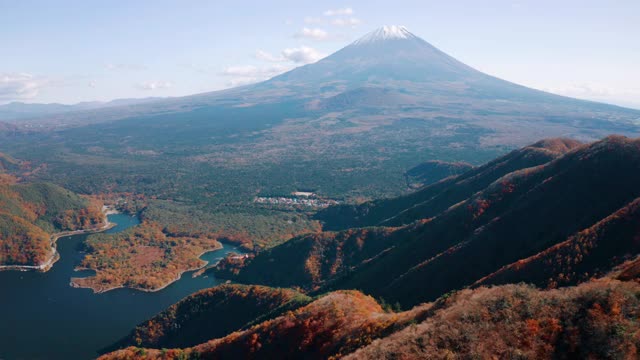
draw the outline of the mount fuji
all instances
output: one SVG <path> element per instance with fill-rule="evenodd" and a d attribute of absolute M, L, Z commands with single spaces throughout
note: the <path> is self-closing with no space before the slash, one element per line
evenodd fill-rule
<path fill-rule="evenodd" d="M 559 96 L 525 87 L 482 73 L 446 54 L 403 27 L 387 26 L 374 31 L 315 63 L 300 67 L 263 82 L 227 90 L 176 98 L 154 99 L 147 103 L 71 112 L 3 124 L 0 117 L 0 150 L 35 164 L 48 164 L 40 174 L 45 180 L 52 179 L 79 193 L 142 193 L 173 202 L 170 208 L 189 210 L 181 204 L 198 204 L 205 211 L 226 213 L 219 220 L 244 233 L 244 219 L 258 219 L 260 229 L 294 226 L 296 219 L 261 217 L 276 210 L 255 201 L 256 197 L 278 197 L 299 191 L 316 193 L 325 198 L 357 202 L 364 200 L 403 194 L 411 185 L 410 169 L 422 163 L 437 160 L 449 164 L 463 162 L 475 166 L 543 138 L 566 137 L 586 142 L 615 133 L 635 137 L 640 136 L 640 111 Z M 181 213 L 177 218 L 189 218 Z"/>
<path fill-rule="evenodd" d="M 327 57 L 313 64 L 301 67 L 275 78 L 271 82 L 297 82 L 334 81 L 354 86 L 361 85 L 366 82 L 388 86 L 390 81 L 394 82 L 403 81 L 415 82 L 446 81 L 459 81 L 480 75 L 477 71 L 449 56 L 410 32 L 405 27 L 397 26 L 384 26 L 362 37 L 346 47 Z"/>
<path fill-rule="evenodd" d="M 491 112 L 513 115 L 524 115 L 541 118 L 560 116 L 576 119 L 596 118 L 605 121 L 611 120 L 620 121 L 638 119 L 638 111 L 560 96 L 518 85 L 483 73 L 463 63 L 443 52 L 402 26 L 384 26 L 366 35 L 333 54 L 313 64 L 303 66 L 247 89 L 249 92 L 279 89 L 286 95 L 313 98 L 316 102 L 326 97 L 333 104 L 332 96 L 349 97 L 351 108 L 360 105 L 382 107 L 404 105 L 436 106 L 444 113 L 461 111 L 478 116 Z"/>
<path fill-rule="evenodd" d="M 640 111 L 594 102 L 574 99 L 524 87 L 483 73 L 453 58 L 401 26 L 385 26 L 371 32 L 338 51 L 314 63 L 299 67 L 263 82 L 231 89 L 176 98 L 163 99 L 147 103 L 46 116 L 39 121 L 70 126 L 116 120 L 160 117 L 167 127 L 182 127 L 182 119 L 187 117 L 193 121 L 190 128 L 245 128 L 255 126 L 261 129 L 281 122 L 286 118 L 306 119 L 303 124 L 312 128 L 319 124 L 313 119 L 321 119 L 327 114 L 352 123 L 364 124 L 370 129 L 396 122 L 400 119 L 411 119 L 418 125 L 449 126 L 447 132 L 463 128 L 474 132 L 476 145 L 496 145 L 519 146 L 546 136 L 572 136 L 584 140 L 600 138 L 611 133 L 619 133 L 631 136 L 640 135 Z M 224 120 L 229 109 L 244 113 L 237 118 L 252 118 L 248 121 L 236 120 L 231 123 Z M 250 114 L 257 111 L 264 120 L 256 119 Z M 256 110 L 265 106 L 271 110 Z"/>

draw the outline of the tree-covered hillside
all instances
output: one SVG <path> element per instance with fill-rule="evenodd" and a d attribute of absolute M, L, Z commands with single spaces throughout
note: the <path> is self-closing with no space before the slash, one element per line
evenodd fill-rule
<path fill-rule="evenodd" d="M 55 233 L 96 227 L 105 222 L 100 203 L 80 196 L 53 184 L 41 182 L 19 182 L 14 175 L 4 172 L 0 182 L 0 265 L 40 265 L 49 260 L 53 255 L 51 236 Z M 19 170 L 19 166 L 12 168 L 3 164 L 2 170 Z M 18 163 L 13 161 L 9 165 Z"/>

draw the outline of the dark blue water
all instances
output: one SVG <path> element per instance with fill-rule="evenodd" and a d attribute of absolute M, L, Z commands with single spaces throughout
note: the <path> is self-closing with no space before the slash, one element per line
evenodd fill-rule
<path fill-rule="evenodd" d="M 128 289 L 117 289 L 101 294 L 95 294 L 89 289 L 71 288 L 69 284 L 72 277 L 80 277 L 91 273 L 72 271 L 82 258 L 81 245 L 88 235 L 78 235 L 58 239 L 57 247 L 61 257 L 47 273 L 5 271 L 0 273 L 0 359 L 6 360 L 21 359 L 91 359 L 97 356 L 97 351 L 126 335 L 134 326 L 195 291 L 217 285 L 221 282 L 211 276 L 192 278 L 192 272 L 185 273 L 180 280 L 158 292 L 149 293 Z M 139 223 L 135 217 L 119 214 L 109 216 L 110 221 L 117 223 L 117 227 L 110 229 L 108 233 L 118 232 Z M 225 244 L 224 249 L 205 254 L 200 258 L 214 263 L 231 251 L 240 252 L 237 248 Z"/>

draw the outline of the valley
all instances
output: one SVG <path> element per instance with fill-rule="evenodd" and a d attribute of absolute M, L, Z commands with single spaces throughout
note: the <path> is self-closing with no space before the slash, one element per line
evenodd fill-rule
<path fill-rule="evenodd" d="M 250 85 L 180 97 L 151 97 L 69 105 L 12 103 L 0 106 L 0 271 L 0 338 L 0 359 L 206 359 L 281 358 L 308 359 L 519 358 L 636 358 L 640 345 L 640 110 L 566 97 L 521 86 L 474 69 L 400 26 L 384 26 L 321 58 Z"/>
<path fill-rule="evenodd" d="M 244 283 L 271 286 L 272 292 L 291 287 L 306 295 L 255 316 L 253 321 L 241 320 L 223 334 L 208 329 L 206 337 L 189 336 L 176 343 L 174 339 L 207 326 L 198 322 L 217 317 L 221 304 L 204 300 L 205 293 L 195 294 L 149 321 L 141 323 L 134 332 L 100 359 L 176 359 L 180 358 L 271 357 L 285 354 L 294 358 L 416 358 L 514 356 L 533 358 L 622 356 L 637 353 L 638 314 L 638 245 L 640 146 L 637 139 L 612 136 L 596 142 L 584 144 L 570 139 L 548 139 L 535 143 L 456 176 L 446 178 L 403 197 L 380 200 L 355 206 L 339 205 L 324 210 L 323 223 L 336 226 L 347 221 L 371 221 L 367 226 L 300 236 L 265 251 L 241 257 L 229 255 L 215 269 L 216 276 Z M 209 290 L 219 292 L 244 292 L 244 296 L 262 298 L 265 287 L 257 295 L 246 294 L 247 284 Z M 184 318 L 174 315 L 193 309 L 191 302 L 198 302 L 197 313 Z M 182 323 L 186 332 L 171 330 L 176 323 Z M 159 334 L 153 341 L 141 340 Z"/>
<path fill-rule="evenodd" d="M 89 289 L 72 288 L 69 283 L 71 278 L 89 277 L 94 274 L 90 271 L 76 271 L 77 266 L 85 255 L 82 251 L 87 234 L 59 238 L 58 243 L 59 259 L 48 272 L 0 271 L 0 282 L 3 291 L 0 300 L 0 316 L 3 320 L 0 324 L 0 358 L 62 359 L 77 358 L 89 359 L 96 357 L 98 350 L 116 341 L 140 322 L 195 291 L 215 285 L 222 282 L 210 276 L 193 278 L 190 273 L 184 274 L 180 279 L 160 292 L 143 292 L 127 289 L 119 289 L 96 295 Z M 118 225 L 105 233 L 116 235 L 137 225 L 139 221 L 128 214 L 109 215 L 109 221 Z M 204 255 L 201 259 L 215 263 L 228 252 L 242 252 L 233 246 L 225 245 L 222 249 Z M 32 346 L 35 338 L 39 346 Z"/>

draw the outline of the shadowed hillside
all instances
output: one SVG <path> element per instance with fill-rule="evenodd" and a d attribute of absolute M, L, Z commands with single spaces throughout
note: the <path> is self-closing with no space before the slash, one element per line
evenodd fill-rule
<path fill-rule="evenodd" d="M 571 149 L 581 145 L 577 141 L 569 139 L 547 139 L 515 151 L 456 177 L 448 178 L 437 183 L 425 187 L 413 193 L 396 198 L 377 200 L 358 205 L 341 205 L 330 207 L 316 214 L 316 218 L 324 222 L 324 228 L 328 230 L 336 230 L 353 227 L 372 226 L 386 224 L 393 225 L 406 224 L 415 220 L 432 217 L 481 190 L 501 177 L 514 171 L 543 164 L 562 155 Z"/>
<path fill-rule="evenodd" d="M 374 299 L 355 291 L 341 291 L 328 294 L 306 306 L 261 323 L 246 330 L 233 333 L 225 337 L 209 341 L 194 347 L 181 350 L 149 350 L 132 347 L 105 355 L 99 359 L 172 359 L 189 358 L 222 359 L 267 359 L 276 358 L 299 359 L 325 359 L 331 356 L 337 357 L 349 353 L 379 337 L 389 334 L 407 325 L 419 310 L 402 313 L 386 313 Z"/>
<path fill-rule="evenodd" d="M 14 173 L 22 169 L 22 162 L 2 153 L 0 153 L 0 173 Z"/>
<path fill-rule="evenodd" d="M 265 320 L 265 316 L 280 309 L 294 309 L 311 301 L 311 299 L 295 291 L 287 289 L 277 289 L 260 286 L 228 285 L 223 285 L 200 291 L 188 297 L 140 325 L 128 336 L 114 345 L 111 349 L 129 346 L 136 346 L 162 348 L 185 347 L 196 345 L 211 339 L 224 336 L 261 317 Z"/>
<path fill-rule="evenodd" d="M 243 268 L 232 256 L 223 260 L 217 267 L 216 275 L 224 278 L 228 278 L 247 283 L 277 284 L 277 286 L 305 286 L 316 289 L 325 281 L 379 254 L 393 245 L 398 237 L 392 236 L 392 230 L 385 228 L 366 228 L 349 230 L 341 232 L 326 232 L 301 236 L 290 240 L 280 246 L 262 252 L 254 258 L 246 260 L 251 264 Z"/>
<path fill-rule="evenodd" d="M 418 165 L 408 170 L 405 175 L 409 187 L 418 188 L 435 183 L 446 178 L 462 174 L 472 169 L 473 165 L 463 162 L 454 162 L 454 163 L 432 160 Z"/>
<path fill-rule="evenodd" d="M 640 142 L 622 137 L 610 137 L 601 141 L 580 147 L 566 146 L 567 142 L 545 141 L 517 151 L 470 172 L 476 176 L 465 174 L 438 184 L 457 181 L 435 197 L 445 200 L 444 193 L 451 195 L 451 204 L 432 201 L 402 212 L 393 219 L 422 220 L 397 228 L 352 230 L 335 233 L 330 232 L 296 239 L 250 259 L 237 270 L 236 279 L 248 282 L 261 282 L 272 285 L 301 286 L 311 289 L 346 289 L 355 288 L 391 301 L 399 301 L 406 306 L 433 299 L 449 291 L 468 286 L 507 265 L 540 253 L 589 228 L 593 227 L 640 196 Z M 620 239 L 620 245 L 612 246 L 605 258 L 623 260 L 636 254 L 634 245 L 622 246 L 624 240 Z M 602 259 L 594 263 L 585 260 L 584 271 L 590 274 L 608 272 L 618 261 L 610 262 Z M 513 165 L 524 159 L 536 159 L 537 166 L 519 168 Z M 563 268 L 546 267 L 558 277 L 568 276 Z M 635 228 L 631 227 L 626 230 L 627 241 L 633 241 Z M 537 157 L 550 154 L 546 163 Z M 574 148 L 562 156 L 552 150 L 565 151 Z"/>
<path fill-rule="evenodd" d="M 529 359 L 576 358 L 635 358 L 639 348 L 640 312 L 638 276 L 640 192 L 640 141 L 614 135 L 597 142 L 583 145 L 564 139 L 543 140 L 458 176 L 424 188 L 402 199 L 421 196 L 439 186 L 443 187 L 435 195 L 403 209 L 383 223 L 398 222 L 398 227 L 365 227 L 300 236 L 268 250 L 235 262 L 231 256 L 220 264 L 216 273 L 244 282 L 284 286 L 299 286 L 319 297 L 307 305 L 261 317 L 236 332 L 188 348 L 160 350 L 131 347 L 105 355 L 103 359 L 225 358 L 274 357 L 323 359 L 348 355 L 354 359 L 390 358 L 486 358 L 492 356 Z M 562 289 L 542 290 L 530 285 L 511 285 L 515 282 L 527 282 L 539 287 Z M 381 304 L 359 292 L 339 289 L 358 289 L 379 299 Z M 153 326 L 141 326 L 137 331 L 147 334 Z M 390 312 L 387 303 L 396 303 L 397 312 Z M 169 325 L 180 322 L 165 316 Z M 443 191 L 451 197 L 447 206 Z M 383 200 L 398 205 L 399 199 Z M 489 284 L 507 284 L 486 289 Z M 399 307 L 412 309 L 402 312 Z"/>
<path fill-rule="evenodd" d="M 551 247 L 540 253 L 528 258 L 517 261 L 480 280 L 476 284 L 480 285 L 518 283 L 522 282 L 531 283 L 541 287 L 554 288 L 560 286 L 566 286 L 589 280 L 594 277 L 600 277 L 613 268 L 640 253 L 640 199 L 637 199 L 596 224 L 570 237 L 565 241 Z"/>
<path fill-rule="evenodd" d="M 248 329 L 189 348 L 161 350 L 131 347 L 104 355 L 100 359 L 236 359 L 252 358 L 323 359 L 332 358 L 369 359 L 500 358 L 541 359 L 603 358 L 636 358 L 640 344 L 637 334 L 640 330 L 640 285 L 633 282 L 622 282 L 606 279 L 560 290 L 542 291 L 523 285 L 510 285 L 461 291 L 441 298 L 431 304 L 423 304 L 404 312 L 385 312 L 376 301 L 355 291 L 343 291 L 330 293 L 299 309 L 260 323 Z"/>

